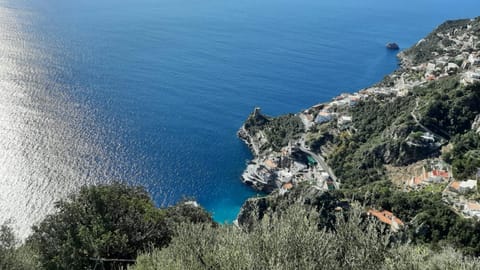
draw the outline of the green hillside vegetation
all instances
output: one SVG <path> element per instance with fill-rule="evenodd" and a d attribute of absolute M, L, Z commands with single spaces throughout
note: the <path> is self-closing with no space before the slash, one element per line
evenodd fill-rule
<path fill-rule="evenodd" d="M 42 269 L 41 261 L 38 260 L 38 256 L 36 251 L 32 249 L 32 247 L 28 245 L 18 246 L 20 243 L 16 237 L 11 227 L 7 223 L 0 226 L 0 270 L 33 270 Z"/>
<path fill-rule="evenodd" d="M 461 134 L 470 129 L 473 121 L 480 112 L 480 85 L 476 84 L 467 86 L 461 86 L 459 82 L 459 78 L 455 76 L 433 82 L 424 87 L 418 87 L 414 89 L 414 93 L 418 98 L 422 124 L 429 128 L 434 132 L 448 139 L 457 134 Z"/>
<path fill-rule="evenodd" d="M 429 149 L 418 150 L 407 145 L 406 140 L 410 133 L 419 130 L 408 112 L 415 106 L 415 100 L 413 96 L 406 96 L 392 99 L 386 96 L 384 100 L 369 100 L 361 102 L 351 109 L 351 114 L 356 127 L 353 133 L 342 133 L 331 141 L 335 145 L 335 149 L 328 157 L 328 163 L 335 170 L 335 174 L 341 179 L 344 187 L 356 187 L 384 179 L 384 164 L 404 164 L 424 158 L 432 153 Z"/>
<path fill-rule="evenodd" d="M 434 251 L 424 246 L 416 246 L 393 242 L 390 233 L 382 229 L 377 222 L 366 218 L 359 209 L 353 208 L 345 218 L 341 214 L 337 219 L 334 230 L 328 230 L 324 227 L 318 228 L 319 216 L 317 212 L 294 204 L 280 215 L 267 216 L 251 230 L 247 231 L 231 226 L 212 227 L 203 225 L 185 224 L 178 228 L 178 234 L 167 248 L 152 251 L 139 257 L 135 266 L 130 268 L 133 270 L 178 269 L 290 269 L 447 269 L 478 269 L 480 262 L 476 259 L 466 257 L 450 248 Z"/>
<path fill-rule="evenodd" d="M 118 269 L 128 263 L 132 263 L 139 252 L 144 252 L 155 247 L 159 248 L 167 246 L 174 234 L 174 230 L 179 223 L 197 223 L 214 224 L 209 213 L 201 208 L 190 204 L 180 203 L 175 206 L 167 208 L 157 208 L 146 191 L 139 187 L 132 187 L 121 184 L 112 185 L 96 186 L 82 188 L 79 193 L 72 196 L 67 200 L 56 202 L 56 213 L 47 216 L 41 223 L 33 227 L 33 233 L 21 248 L 15 249 L 11 243 L 15 241 L 12 233 L 8 231 L 7 227 L 3 228 L 7 240 L 3 240 L 5 248 L 1 256 L 8 256 L 14 264 L 24 263 L 28 265 L 35 264 L 40 265 L 45 269 L 96 269 Z M 22 254 L 33 250 L 36 255 L 22 260 Z M 0 269 L 16 269 L 9 267 L 0 267 Z M 38 267 L 30 269 L 41 269 Z"/>
<path fill-rule="evenodd" d="M 461 20 L 453 20 L 447 21 L 439 26 L 431 33 L 425 38 L 415 46 L 412 47 L 404 51 L 403 54 L 411 60 L 413 64 L 418 64 L 427 62 L 435 58 L 432 52 L 441 53 L 443 52 L 443 47 L 446 47 L 452 44 L 453 41 L 449 39 L 443 38 L 437 35 L 437 33 L 449 33 L 457 29 L 467 29 L 467 24 L 471 21 L 468 19 Z M 480 31 L 480 23 L 475 23 L 473 27 L 476 27 Z M 478 22 L 479 18 L 475 19 Z"/>
<path fill-rule="evenodd" d="M 462 135 L 470 130 L 473 121 L 480 112 L 480 84 L 476 84 L 465 87 L 460 85 L 458 77 L 452 77 L 433 82 L 425 86 L 416 88 L 408 95 L 404 97 L 386 97 L 382 100 L 374 99 L 363 101 L 351 108 L 349 113 L 353 116 L 354 129 L 351 133 L 343 132 L 338 136 L 323 134 L 310 136 L 319 140 L 323 144 L 327 141 L 331 142 L 335 147 L 333 152 L 328 157 L 328 162 L 342 182 L 344 188 L 359 187 L 372 182 L 385 180 L 385 170 L 383 165 L 388 164 L 400 166 L 410 164 L 428 157 L 440 155 L 439 147 L 418 143 L 420 135 L 426 132 L 424 128 L 417 124 L 411 114 L 415 114 L 420 123 L 439 136 L 437 138 L 442 144 L 454 137 L 453 144 L 460 144 L 468 137 L 472 140 L 478 139 L 478 134 Z M 455 172 L 462 178 L 472 175 L 472 170 L 480 165 L 477 156 L 478 145 L 472 142 L 470 149 L 475 152 L 466 153 L 464 147 L 457 147 L 451 157 Z M 411 141 L 418 144 L 413 146 L 407 142 Z M 314 141 L 310 144 L 314 146 L 320 142 Z"/>
<path fill-rule="evenodd" d="M 83 188 L 79 194 L 57 204 L 57 213 L 48 216 L 34 229 L 34 233 L 20 246 L 11 229 L 5 225 L 0 229 L 0 269 L 127 269 L 145 270 L 150 269 L 479 269 L 480 260 L 468 257 L 448 246 L 456 246 L 454 241 L 438 241 L 434 244 L 433 238 L 420 239 L 408 230 L 393 234 L 387 227 L 366 216 L 364 208 L 358 203 L 349 204 L 342 198 L 346 194 L 315 191 L 306 185 L 300 191 L 282 196 L 252 199 L 250 207 L 245 215 L 251 214 L 247 226 L 220 225 L 213 222 L 209 214 L 201 208 L 189 203 L 180 203 L 170 208 L 155 208 L 146 192 L 142 188 L 115 185 Z M 450 236 L 448 232 L 439 231 L 434 225 L 444 224 L 444 228 L 451 227 L 451 231 L 466 231 L 461 241 L 479 233 L 464 230 L 472 224 L 465 220 L 463 227 L 446 220 L 446 210 L 436 210 L 435 197 L 432 203 L 420 202 L 429 198 L 402 198 L 400 194 L 385 193 L 377 196 L 370 204 L 388 208 L 390 203 L 407 210 L 412 205 L 415 210 L 399 213 L 406 218 L 417 214 L 419 223 L 427 223 L 431 233 L 425 235 Z M 420 216 L 429 211 L 440 213 L 424 219 Z M 479 251 L 466 248 L 466 253 L 474 254 Z M 478 239 L 473 237 L 470 241 L 478 246 Z M 377 187 L 375 191 L 380 191 L 383 187 Z M 468 246 L 466 242 L 457 243 Z M 406 239 L 415 239 L 411 243 Z M 263 204 L 264 209 L 257 208 Z"/>
<path fill-rule="evenodd" d="M 480 167 L 480 135 L 472 131 L 465 132 L 467 133 L 456 135 L 451 141 L 453 147 L 452 151 L 445 153 L 443 157 L 444 159 L 452 164 L 454 176 L 461 179 L 475 178 L 475 175 Z"/>
<path fill-rule="evenodd" d="M 405 221 L 411 221 L 406 231 L 408 237 L 413 243 L 420 244 L 430 244 L 433 248 L 448 245 L 453 246 L 465 253 L 474 256 L 480 256 L 480 224 L 474 220 L 461 217 L 442 201 L 442 197 L 440 192 L 432 192 L 428 189 L 421 190 L 410 192 L 405 192 L 397 189 L 388 180 L 367 185 L 358 189 L 348 190 L 343 190 L 343 196 L 356 200 L 366 205 L 379 209 L 385 209 L 395 213 L 396 216 Z M 443 189 L 446 185 L 440 185 L 438 188 Z"/>
<path fill-rule="evenodd" d="M 261 219 L 274 213 L 282 213 L 295 204 L 303 205 L 307 209 L 313 209 L 319 213 L 319 226 L 329 229 L 333 229 L 338 215 L 337 209 L 349 210 L 353 202 L 370 207 L 390 211 L 409 225 L 404 230 L 404 238 L 416 244 L 428 245 L 435 249 L 442 246 L 451 246 L 469 255 L 480 256 L 480 224 L 474 220 L 461 217 L 442 201 L 441 190 L 445 189 L 445 184 L 432 185 L 428 188 L 410 192 L 405 192 L 396 188 L 389 180 L 376 182 L 359 188 L 325 192 L 312 188 L 309 184 L 305 183 L 283 195 L 275 193 L 267 197 L 251 199 L 245 203 L 238 217 L 239 224 L 244 228 L 251 228 Z"/>
<path fill-rule="evenodd" d="M 254 113 L 249 116 L 245 123 L 245 128 L 249 133 L 250 135 L 254 136 L 256 132 L 262 131 L 267 139 L 267 143 L 263 144 L 260 150 L 263 151 L 271 148 L 274 151 L 278 151 L 289 143 L 290 140 L 299 138 L 299 134 L 304 131 L 304 126 L 300 118 L 293 114 L 282 115 L 282 116 L 272 118 L 264 115 L 259 112 L 258 113 Z"/>

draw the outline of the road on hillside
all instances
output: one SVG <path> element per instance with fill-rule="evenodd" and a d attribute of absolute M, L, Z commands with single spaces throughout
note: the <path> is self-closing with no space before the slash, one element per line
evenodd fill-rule
<path fill-rule="evenodd" d="M 328 173 L 330 177 L 334 182 L 334 183 L 337 189 L 338 188 L 340 183 L 330 167 L 327 164 L 324 159 L 320 156 L 311 151 L 305 147 L 305 136 L 304 134 L 300 140 L 300 143 L 299 148 L 302 152 L 306 153 L 316 160 L 318 164 L 324 171 Z"/>
<path fill-rule="evenodd" d="M 428 128 L 422 124 L 420 122 L 415 114 L 415 113 L 418 108 L 419 102 L 419 98 L 416 98 L 416 104 L 414 109 L 412 110 L 411 115 L 416 123 L 418 125 L 422 128 L 429 133 L 442 139 L 446 141 L 447 141 L 444 137 L 439 135 Z"/>

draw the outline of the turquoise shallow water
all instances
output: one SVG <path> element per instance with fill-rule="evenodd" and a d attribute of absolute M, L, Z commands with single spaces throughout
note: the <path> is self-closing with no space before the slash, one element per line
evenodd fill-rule
<path fill-rule="evenodd" d="M 125 181 L 145 185 L 159 205 L 171 204 L 185 196 L 193 196 L 220 221 L 233 221 L 244 199 L 256 194 L 241 183 L 239 178 L 247 160 L 252 157 L 249 151 L 236 137 L 236 131 L 253 108 L 260 105 L 265 113 L 275 115 L 298 111 L 342 92 L 354 91 L 374 83 L 397 67 L 395 53 L 384 49 L 385 42 L 394 41 L 404 48 L 409 47 L 446 19 L 473 17 L 480 8 L 478 1 L 408 1 L 397 2 L 374 0 L 361 1 L 275 0 L 256 1 L 194 0 L 95 0 L 75 1 L 53 0 L 0 0 L 0 153 L 2 190 L 0 196 L 0 210 L 4 219 L 14 215 L 20 231 L 27 232 L 30 225 L 52 210 L 53 201 L 62 198 L 83 184 L 116 181 Z"/>

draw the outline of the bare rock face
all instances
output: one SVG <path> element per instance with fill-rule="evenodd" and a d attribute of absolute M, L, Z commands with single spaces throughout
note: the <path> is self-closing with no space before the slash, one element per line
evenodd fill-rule
<path fill-rule="evenodd" d="M 472 129 L 478 133 L 480 134 L 480 113 L 475 119 L 472 125 Z"/>

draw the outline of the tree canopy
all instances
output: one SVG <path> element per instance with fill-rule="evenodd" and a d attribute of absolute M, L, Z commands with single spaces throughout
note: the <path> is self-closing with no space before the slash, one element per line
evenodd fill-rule
<path fill-rule="evenodd" d="M 169 210 L 155 207 L 154 203 L 147 192 L 142 188 L 129 186 L 121 184 L 86 187 L 82 188 L 79 193 L 72 196 L 67 200 L 61 201 L 56 204 L 56 213 L 49 215 L 38 225 L 33 227 L 33 234 L 29 237 L 28 242 L 38 249 L 41 260 L 46 269 L 91 269 L 98 263 L 98 259 L 112 259 L 131 260 L 135 259 L 138 253 L 155 247 L 160 248 L 165 246 L 169 243 L 173 233 L 173 228 L 176 221 L 211 221 L 211 216 L 199 208 L 191 205 L 178 206 L 182 211 L 176 214 L 174 219 L 169 218 Z M 108 268 L 113 267 L 113 263 Z"/>

